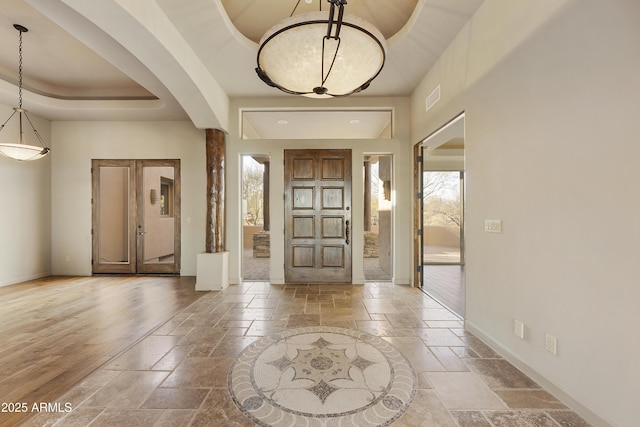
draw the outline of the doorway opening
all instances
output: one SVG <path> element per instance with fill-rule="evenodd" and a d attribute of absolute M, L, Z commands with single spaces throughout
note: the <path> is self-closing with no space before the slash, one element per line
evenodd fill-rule
<path fill-rule="evenodd" d="M 423 245 L 424 249 L 423 264 L 429 265 L 446 264 L 464 264 L 464 255 L 462 250 L 464 237 L 462 224 L 463 205 L 464 171 L 460 170 L 452 171 L 437 171 L 423 170 L 422 179 L 423 190 L 422 194 L 423 212 Z M 427 155 L 425 167 L 429 168 L 429 159 Z"/>
<path fill-rule="evenodd" d="M 465 313 L 464 238 L 464 205 L 465 195 L 464 152 L 465 148 L 464 129 L 464 114 L 462 114 L 422 141 L 419 147 L 418 167 L 419 203 L 419 258 L 420 284 L 422 289 L 463 319 Z"/>
<path fill-rule="evenodd" d="M 242 268 L 242 279 L 249 281 L 268 281 L 270 277 L 270 226 L 269 205 L 270 193 L 269 189 L 270 157 L 266 155 L 243 155 L 241 159 L 242 181 L 242 239 L 243 245 Z"/>
<path fill-rule="evenodd" d="M 364 182 L 364 276 L 366 281 L 390 281 L 392 277 L 392 202 L 391 198 L 392 178 L 392 155 L 365 155 L 363 164 Z"/>
<path fill-rule="evenodd" d="M 125 273 L 130 274 L 149 273 L 180 274 L 180 196 L 180 160 L 92 160 L 92 269 L 93 273 Z"/>

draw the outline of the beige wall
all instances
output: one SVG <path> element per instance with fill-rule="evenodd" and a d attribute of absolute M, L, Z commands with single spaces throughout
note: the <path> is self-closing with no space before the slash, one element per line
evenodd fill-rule
<path fill-rule="evenodd" d="M 6 285 L 46 276 L 51 273 L 51 161 L 53 154 L 39 160 L 28 162 L 19 162 L 0 155 L 0 286 Z M 0 133 L 0 142 L 16 142 L 18 134 L 18 120 L 14 117 Z M 29 114 L 36 128 L 51 148 L 50 122 Z M 12 107 L 0 104 L 0 116 L 3 122 L 13 112 Z"/>
<path fill-rule="evenodd" d="M 204 131 L 194 128 L 190 122 L 112 122 L 70 121 L 52 123 L 52 137 L 57 142 L 52 160 L 52 222 L 53 226 L 52 251 L 53 273 L 64 275 L 91 275 L 91 159 L 163 159 L 181 159 L 182 207 L 181 211 L 182 259 L 182 275 L 196 275 L 196 254 L 205 250 L 206 192 L 205 141 Z"/>
<path fill-rule="evenodd" d="M 640 3 L 634 0 L 518 1 L 486 0 L 475 16 L 412 96 L 412 139 L 417 142 L 463 110 L 466 114 L 466 327 L 491 343 L 493 347 L 598 425 L 633 426 L 637 424 L 637 398 L 640 394 L 640 371 L 637 360 L 640 344 L 629 328 L 640 323 L 640 289 L 637 276 L 640 192 L 635 172 L 640 154 L 637 119 L 640 108 Z M 442 101 L 426 114 L 423 101 L 437 83 L 442 84 Z M 502 219 L 503 234 L 484 233 L 484 219 Z M 543 348 L 545 332 L 558 338 L 558 356 L 552 355 Z M 512 333 L 514 318 L 526 323 L 524 341 Z M 544 15 L 552 15 L 550 22 L 531 32 L 531 22 Z M 512 29 L 513 38 L 496 32 L 500 29 Z"/>

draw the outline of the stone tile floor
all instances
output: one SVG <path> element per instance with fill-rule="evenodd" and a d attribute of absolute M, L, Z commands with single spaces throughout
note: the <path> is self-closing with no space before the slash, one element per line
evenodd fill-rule
<path fill-rule="evenodd" d="M 246 249 L 243 251 L 242 264 L 242 278 L 246 281 L 268 281 L 270 276 L 269 268 L 270 258 L 255 258 L 251 249 Z M 365 280 L 370 281 L 391 281 L 391 274 L 379 267 L 379 262 L 378 258 L 363 258 Z"/>
<path fill-rule="evenodd" d="M 70 403 L 73 410 L 68 413 L 39 414 L 27 420 L 23 425 L 32 426 L 54 425 L 59 426 L 250 426 L 254 424 L 235 407 L 228 390 L 228 370 L 240 352 L 258 338 L 281 330 L 306 326 L 328 325 L 365 331 L 389 341 L 412 363 L 418 375 L 418 389 L 413 404 L 393 426 L 457 426 L 580 427 L 590 425 L 472 335 L 464 331 L 462 321 L 434 300 L 417 289 L 388 283 L 368 283 L 364 285 L 272 285 L 263 281 L 231 286 L 223 291 L 208 293 L 89 376 L 58 400 Z"/>

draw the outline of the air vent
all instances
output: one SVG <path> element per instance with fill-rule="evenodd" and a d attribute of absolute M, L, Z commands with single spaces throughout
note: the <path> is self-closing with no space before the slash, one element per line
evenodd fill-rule
<path fill-rule="evenodd" d="M 440 99 L 440 85 L 439 85 L 427 96 L 426 101 L 426 111 L 427 111 L 433 107 Z"/>

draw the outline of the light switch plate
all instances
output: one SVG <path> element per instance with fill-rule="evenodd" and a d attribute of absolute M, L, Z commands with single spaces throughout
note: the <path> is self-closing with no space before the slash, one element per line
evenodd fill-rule
<path fill-rule="evenodd" d="M 553 336 L 547 333 L 545 335 L 545 349 L 551 353 L 555 355 L 557 355 L 557 342 L 556 337 Z"/>
<path fill-rule="evenodd" d="M 516 319 L 514 319 L 514 334 L 520 338 L 520 339 L 524 339 L 524 324 L 523 322 Z"/>

